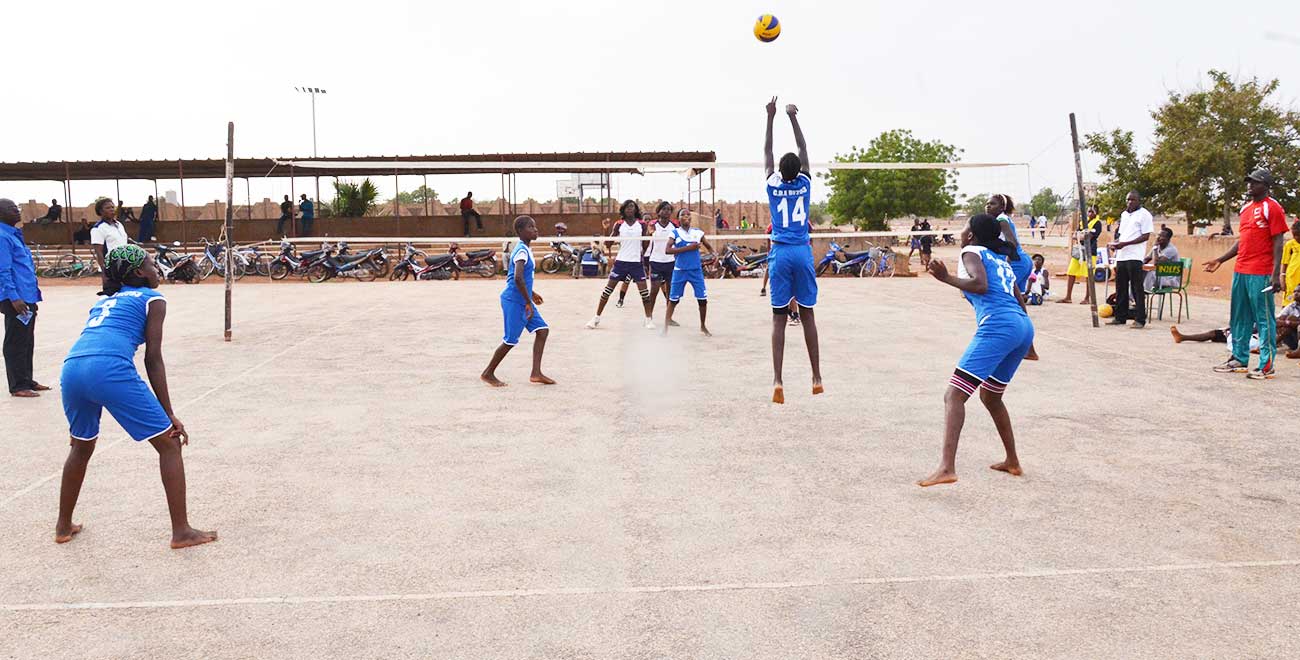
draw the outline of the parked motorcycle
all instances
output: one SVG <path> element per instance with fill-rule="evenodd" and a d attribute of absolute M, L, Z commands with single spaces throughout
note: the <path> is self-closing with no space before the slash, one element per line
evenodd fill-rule
<path fill-rule="evenodd" d="M 716 277 L 720 279 L 728 277 L 759 277 L 766 271 L 768 256 L 768 252 L 754 254 L 750 248 L 732 243 L 728 243 L 724 248 L 718 262 L 718 269 L 715 273 Z"/>
<path fill-rule="evenodd" d="M 431 257 L 407 243 L 405 247 L 405 256 L 393 267 L 389 277 L 390 281 L 413 279 L 418 280 L 446 280 L 452 278 L 454 271 L 454 256 L 450 254 Z"/>
<path fill-rule="evenodd" d="M 371 269 L 375 272 L 377 277 L 383 277 L 389 274 L 391 268 L 391 264 L 385 249 L 381 247 L 377 247 L 363 253 L 369 261 Z M 352 253 L 347 242 L 341 242 L 338 247 L 337 257 L 340 259 L 350 259 L 362 255 Z"/>
<path fill-rule="evenodd" d="M 196 283 L 202 279 L 193 255 L 186 255 L 162 244 L 154 244 L 156 253 L 155 262 L 164 281 L 177 282 Z M 182 244 L 176 240 L 172 245 L 178 247 Z"/>
<path fill-rule="evenodd" d="M 495 257 L 495 251 L 490 249 L 472 250 L 461 254 L 458 243 L 452 243 L 449 247 L 449 254 L 454 257 L 453 261 L 454 267 L 454 278 L 459 279 L 460 272 L 471 273 L 486 278 L 491 278 L 496 275 L 498 266 Z"/>
<path fill-rule="evenodd" d="M 857 252 L 849 252 L 836 242 L 831 240 L 826 253 L 816 266 L 816 276 L 822 276 L 829 268 L 834 275 L 846 274 L 851 275 L 860 275 L 863 264 L 869 260 L 873 247 L 865 251 Z"/>
<path fill-rule="evenodd" d="M 348 257 L 335 257 L 336 247 L 327 247 L 323 258 L 317 261 L 307 269 L 307 279 L 313 283 L 319 283 L 337 277 L 348 277 L 368 282 L 374 280 L 377 276 L 377 271 L 372 261 L 372 254 L 368 252 Z"/>
<path fill-rule="evenodd" d="M 291 274 L 300 277 L 305 277 L 309 269 L 319 261 L 325 258 L 327 245 L 322 244 L 322 249 L 296 254 L 293 245 L 287 241 L 282 241 L 280 245 L 280 254 L 270 262 L 268 268 L 271 279 L 276 280 L 282 280 Z"/>

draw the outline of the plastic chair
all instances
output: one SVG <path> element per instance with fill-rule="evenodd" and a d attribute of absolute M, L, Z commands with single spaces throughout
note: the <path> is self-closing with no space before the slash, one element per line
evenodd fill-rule
<path fill-rule="evenodd" d="M 1178 314 L 1178 323 L 1182 322 L 1184 307 L 1187 311 L 1187 318 L 1191 319 L 1189 299 L 1187 291 L 1192 270 L 1192 259 L 1183 257 L 1179 262 L 1159 263 L 1155 267 L 1156 282 L 1159 283 L 1161 278 L 1179 277 L 1179 285 L 1175 287 L 1157 287 L 1147 294 L 1147 318 L 1151 318 L 1152 305 L 1156 296 L 1160 297 L 1159 305 L 1156 309 L 1158 319 L 1162 319 L 1165 303 L 1168 298 L 1170 313 L 1174 314 L 1173 301 L 1169 296 L 1177 296 L 1179 301 Z"/>

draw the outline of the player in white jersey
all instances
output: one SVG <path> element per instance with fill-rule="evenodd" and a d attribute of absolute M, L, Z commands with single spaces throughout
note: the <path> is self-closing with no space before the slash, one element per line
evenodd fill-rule
<path fill-rule="evenodd" d="M 651 284 L 650 291 L 650 308 L 653 313 L 658 296 L 661 292 L 667 298 L 672 279 L 676 257 L 666 251 L 671 242 L 675 226 L 671 219 L 673 208 L 669 202 L 661 201 L 656 208 L 656 223 L 650 226 L 652 240 L 647 242 L 645 252 Z M 678 325 L 674 321 L 671 325 Z"/>
<path fill-rule="evenodd" d="M 610 236 L 619 238 L 620 247 L 606 285 L 599 300 L 596 314 L 586 326 L 589 330 L 597 328 L 601 320 L 601 315 L 618 282 L 629 277 L 637 286 L 642 299 L 645 316 L 643 326 L 648 329 L 654 329 L 650 299 L 642 256 L 643 248 L 641 238 L 647 234 L 645 226 L 641 223 L 642 213 L 638 204 L 632 200 L 625 200 L 620 209 L 620 221 L 611 228 Z"/>
<path fill-rule="evenodd" d="M 799 154 L 787 153 L 781 157 L 778 171 L 773 152 L 773 127 L 777 100 L 774 96 L 766 107 L 765 167 L 767 179 L 767 193 L 772 221 L 771 244 L 768 261 L 770 276 L 771 304 L 774 316 L 772 338 L 774 377 L 772 402 L 784 403 L 782 374 L 787 314 L 792 303 L 798 303 L 812 374 L 812 395 L 818 395 L 824 391 L 819 365 L 819 343 L 814 311 L 818 292 L 810 242 L 808 219 L 811 183 L 806 145 L 797 117 L 798 108 L 792 104 L 786 106 Z"/>

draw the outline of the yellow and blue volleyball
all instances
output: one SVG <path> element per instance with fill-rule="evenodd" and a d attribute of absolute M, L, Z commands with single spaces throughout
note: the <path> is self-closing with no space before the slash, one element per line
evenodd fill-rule
<path fill-rule="evenodd" d="M 754 35 L 761 41 L 765 43 L 769 43 L 777 39 L 782 31 L 778 20 L 774 15 L 768 14 L 764 14 L 758 18 L 754 26 Z"/>

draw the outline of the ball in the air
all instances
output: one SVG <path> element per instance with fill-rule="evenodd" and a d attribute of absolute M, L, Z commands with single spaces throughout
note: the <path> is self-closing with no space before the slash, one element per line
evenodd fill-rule
<path fill-rule="evenodd" d="M 1113 309 L 1111 305 L 1107 304 L 1103 304 L 1098 307 L 1098 316 L 1102 318 L 1111 318 L 1113 315 Z"/>
<path fill-rule="evenodd" d="M 777 39 L 782 31 L 778 20 L 774 15 L 768 14 L 764 14 L 758 18 L 754 26 L 754 35 L 761 41 L 765 43 L 769 43 Z"/>

